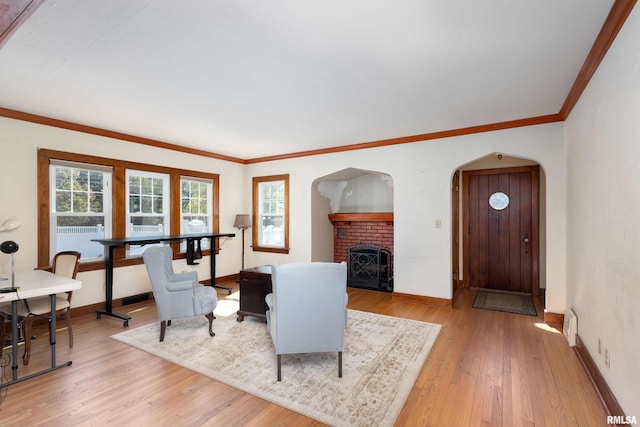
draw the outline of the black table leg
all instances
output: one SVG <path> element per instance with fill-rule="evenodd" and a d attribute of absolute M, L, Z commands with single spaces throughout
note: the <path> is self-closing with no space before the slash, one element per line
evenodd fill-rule
<path fill-rule="evenodd" d="M 228 287 L 220 286 L 215 284 L 216 265 L 215 256 L 215 238 L 211 236 L 210 241 L 210 269 L 211 281 L 210 279 L 211 284 L 214 288 L 218 288 L 227 290 L 229 295 L 232 293 L 232 289 Z"/>
<path fill-rule="evenodd" d="M 112 310 L 113 288 L 113 253 L 116 247 L 112 245 L 105 245 L 104 249 L 105 259 L 105 279 L 106 295 L 105 310 L 100 310 L 96 311 L 96 318 L 100 319 L 102 315 L 105 315 L 122 319 L 124 327 L 128 327 L 131 317 L 127 315 L 115 312 Z"/>

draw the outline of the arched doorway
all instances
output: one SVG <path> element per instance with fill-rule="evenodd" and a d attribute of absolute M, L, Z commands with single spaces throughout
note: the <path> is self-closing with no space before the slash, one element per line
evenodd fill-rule
<path fill-rule="evenodd" d="M 544 268 L 545 236 L 544 199 L 544 172 L 537 162 L 499 153 L 492 153 L 484 157 L 463 165 L 454 172 L 452 179 L 452 246 L 454 253 L 452 257 L 453 271 L 452 277 L 453 295 L 461 287 L 479 288 L 538 294 L 540 287 L 544 288 Z"/>

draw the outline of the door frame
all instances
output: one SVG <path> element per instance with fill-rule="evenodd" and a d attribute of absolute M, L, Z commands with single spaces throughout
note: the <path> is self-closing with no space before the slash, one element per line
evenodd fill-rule
<path fill-rule="evenodd" d="M 460 196 L 459 192 L 460 188 L 460 170 L 455 170 L 452 180 L 451 194 L 452 202 L 452 260 L 452 298 L 454 298 L 458 288 L 464 287 L 463 283 L 460 279 Z"/>
<path fill-rule="evenodd" d="M 463 195 L 462 207 L 463 225 L 462 237 L 463 257 L 463 282 L 466 287 L 472 286 L 469 281 L 470 273 L 470 252 L 468 234 L 469 236 L 469 175 L 485 175 L 501 173 L 508 173 L 531 172 L 532 179 L 531 186 L 532 195 L 531 214 L 531 232 L 532 240 L 531 244 L 532 258 L 532 294 L 537 297 L 540 291 L 539 276 L 540 234 L 539 230 L 540 206 L 540 165 L 526 166 L 462 171 Z"/>

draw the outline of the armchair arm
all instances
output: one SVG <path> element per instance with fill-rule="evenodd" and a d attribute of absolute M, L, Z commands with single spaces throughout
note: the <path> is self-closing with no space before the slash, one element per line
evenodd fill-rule
<path fill-rule="evenodd" d="M 186 281 L 188 280 L 197 282 L 198 280 L 197 272 L 195 271 L 185 271 L 187 272 L 178 273 L 174 273 L 171 277 L 171 281 L 173 282 Z"/>
<path fill-rule="evenodd" d="M 172 292 L 177 292 L 182 291 L 189 290 L 193 288 L 194 282 L 192 281 L 181 281 L 179 282 L 168 282 L 167 285 L 167 291 Z"/>
<path fill-rule="evenodd" d="M 270 310 L 276 309 L 275 308 L 275 303 L 273 293 L 268 293 L 265 298 L 265 302 Z"/>

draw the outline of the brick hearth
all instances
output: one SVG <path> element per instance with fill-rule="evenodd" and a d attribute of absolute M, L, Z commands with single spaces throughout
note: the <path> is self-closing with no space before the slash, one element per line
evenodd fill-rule
<path fill-rule="evenodd" d="M 329 215 L 329 220 L 334 224 L 334 262 L 347 262 L 347 249 L 351 246 L 358 244 L 370 244 L 382 246 L 393 252 L 394 237 L 393 232 L 393 213 L 338 213 Z"/>

